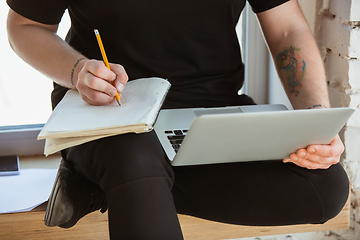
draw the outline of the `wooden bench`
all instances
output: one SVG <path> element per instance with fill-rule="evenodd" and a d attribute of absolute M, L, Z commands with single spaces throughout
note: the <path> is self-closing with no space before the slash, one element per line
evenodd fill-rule
<path fill-rule="evenodd" d="M 88 240 L 92 239 L 96 240 L 109 239 L 107 221 L 107 213 L 103 214 L 96 212 L 89 214 L 83 218 L 73 227 L 69 229 L 64 229 L 57 227 L 46 227 L 43 222 L 45 211 L 43 209 L 24 213 L 18 213 L 4 214 L 0 215 L 0 240 L 21 239 L 21 240 L 34 239 L 45 239 L 49 240 L 56 239 L 77 239 Z M 284 226 L 266 227 L 242 226 L 219 223 L 184 215 L 178 215 L 184 235 L 185 240 L 211 240 L 228 239 L 286 234 L 302 232 L 310 232 L 332 230 L 345 229 L 349 228 L 350 222 L 350 197 L 342 211 L 334 218 L 324 224 L 312 224 Z"/>

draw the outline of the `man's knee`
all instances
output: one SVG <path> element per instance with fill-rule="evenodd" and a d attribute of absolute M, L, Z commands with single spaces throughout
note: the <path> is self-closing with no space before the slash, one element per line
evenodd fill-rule
<path fill-rule="evenodd" d="M 322 174 L 321 184 L 316 186 L 322 200 L 324 211 L 323 220 L 320 222 L 325 222 L 337 216 L 344 206 L 348 198 L 349 194 L 349 181 L 347 175 L 345 171 L 340 164 L 338 164 L 333 166 L 326 170 L 326 174 Z"/>
<path fill-rule="evenodd" d="M 90 172 L 96 180 L 97 183 L 105 190 L 134 180 L 143 178 L 154 177 L 166 177 L 173 179 L 172 167 L 167 160 L 166 156 L 154 132 L 140 134 L 126 134 L 100 139 L 87 144 L 76 150 L 82 154 L 75 154 L 78 156 L 73 156 L 75 162 L 80 160 L 82 167 L 86 168 L 86 172 Z"/>

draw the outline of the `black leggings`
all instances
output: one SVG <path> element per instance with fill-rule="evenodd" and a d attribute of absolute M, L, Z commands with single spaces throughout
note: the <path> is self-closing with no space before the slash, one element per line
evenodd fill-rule
<path fill-rule="evenodd" d="M 279 160 L 178 167 L 171 166 L 160 144 L 154 131 L 148 133 L 138 134 L 127 134 L 110 137 L 83 144 L 63 151 L 63 155 L 65 159 L 72 162 L 77 172 L 100 186 L 105 193 L 108 203 L 110 238 L 115 239 L 173 239 L 183 239 L 176 213 L 181 213 L 221 222 L 245 225 L 282 225 L 308 223 L 323 223 L 337 215 L 346 202 L 349 190 L 349 184 L 347 176 L 340 164 L 334 165 L 326 170 L 308 170 L 297 166 L 291 163 L 283 163 Z M 196 106 L 201 105 L 192 102 L 189 106 Z"/>

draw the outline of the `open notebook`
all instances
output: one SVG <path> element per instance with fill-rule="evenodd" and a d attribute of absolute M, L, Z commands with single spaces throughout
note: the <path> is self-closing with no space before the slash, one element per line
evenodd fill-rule
<path fill-rule="evenodd" d="M 38 136 L 38 139 L 46 139 L 44 154 L 47 155 L 52 154 L 60 150 L 104 137 L 131 132 L 139 133 L 143 132 L 147 132 L 151 130 L 167 93 L 171 85 L 167 80 L 153 77 L 154 78 L 144 78 L 131 81 L 127 83 L 125 88 L 122 93 L 121 106 L 114 102 L 113 104 L 105 106 L 93 106 L 88 104 L 82 100 L 80 94 L 74 90 L 69 90 L 60 103 L 56 107 L 45 125 Z"/>

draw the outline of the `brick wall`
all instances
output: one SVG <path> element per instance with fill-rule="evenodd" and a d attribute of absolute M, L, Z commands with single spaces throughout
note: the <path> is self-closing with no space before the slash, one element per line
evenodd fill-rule
<path fill-rule="evenodd" d="M 316 12 L 314 32 L 322 55 L 325 66 L 331 103 L 332 107 L 354 107 L 356 111 L 345 126 L 341 133 L 346 149 L 342 157 L 342 162 L 349 176 L 352 185 L 351 196 L 351 225 L 350 229 L 346 230 L 323 233 L 312 234 L 312 236 L 307 235 L 307 238 L 296 238 L 299 239 L 343 239 L 353 240 L 360 239 L 360 0 L 316 0 Z"/>

